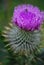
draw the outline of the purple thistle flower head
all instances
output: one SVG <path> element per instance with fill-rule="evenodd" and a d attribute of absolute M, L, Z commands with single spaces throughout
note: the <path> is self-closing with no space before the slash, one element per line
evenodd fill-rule
<path fill-rule="evenodd" d="M 39 29 L 41 24 L 42 24 L 42 22 L 44 19 L 44 14 L 43 16 L 44 12 L 41 12 L 38 7 L 34 7 L 33 5 L 25 4 L 24 5 L 20 5 L 14 8 L 14 14 L 13 12 L 12 22 L 21 28 L 25 30 L 31 31 Z"/>

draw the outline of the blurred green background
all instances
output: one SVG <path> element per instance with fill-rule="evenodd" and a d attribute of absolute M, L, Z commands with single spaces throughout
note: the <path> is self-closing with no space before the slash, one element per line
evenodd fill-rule
<path fill-rule="evenodd" d="M 6 65 L 6 62 L 7 64 L 9 60 L 6 58 L 8 58 L 8 54 L 4 47 L 3 37 L 1 36 L 2 32 L 3 31 L 5 26 L 8 25 L 9 22 L 11 22 L 11 18 L 13 14 L 14 7 L 17 5 L 22 4 L 31 4 L 35 6 L 37 6 L 41 9 L 39 10 L 44 10 L 44 0 L 0 0 L 0 65 Z M 42 38 L 41 43 L 42 43 L 41 48 L 43 48 L 42 52 L 43 51 L 44 53 L 44 24 L 42 25 L 41 34 L 42 37 L 41 40 Z M 41 65 L 42 65 L 42 64 L 41 63 Z"/>

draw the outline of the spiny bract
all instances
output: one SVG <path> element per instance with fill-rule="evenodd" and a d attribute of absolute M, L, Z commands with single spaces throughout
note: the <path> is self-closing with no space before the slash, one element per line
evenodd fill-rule
<path fill-rule="evenodd" d="M 14 53 L 23 52 L 28 55 L 29 53 L 31 55 L 36 48 L 37 48 L 40 43 L 40 31 L 37 30 L 32 32 L 31 31 L 27 31 L 26 33 L 26 31 L 21 29 L 17 26 L 12 24 L 9 24 L 13 26 L 9 27 L 5 27 L 5 31 L 3 31 L 3 35 L 6 39 L 4 40 L 10 42 L 4 47 L 10 46 L 10 47 L 13 51 Z"/>

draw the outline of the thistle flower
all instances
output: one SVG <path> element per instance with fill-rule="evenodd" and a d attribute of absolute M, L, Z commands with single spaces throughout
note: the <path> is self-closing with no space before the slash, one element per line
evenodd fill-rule
<path fill-rule="evenodd" d="M 34 7 L 33 5 L 26 4 L 28 5 L 24 4 L 26 5 L 20 5 L 14 8 L 13 17 L 12 18 L 12 22 L 21 28 L 25 30 L 31 31 L 36 30 L 37 30 L 41 27 L 40 26 L 42 23 L 44 15 L 43 16 L 44 11 L 43 14 L 39 9 L 38 7 Z"/>
<path fill-rule="evenodd" d="M 41 25 L 43 20 L 44 20 L 44 13 L 43 15 L 44 12 L 41 12 L 38 7 L 35 7 L 31 5 L 27 4 L 28 5 L 24 4 L 26 5 L 21 5 L 17 6 L 14 10 L 12 19 L 12 23 L 9 24 L 9 27 L 5 27 L 5 31 L 3 31 L 3 36 L 7 39 L 5 40 L 10 42 L 8 43 L 7 43 L 5 47 L 7 47 L 7 48 L 10 52 L 12 49 L 13 53 L 13 54 L 17 53 L 20 54 L 24 54 L 28 59 L 29 57 L 30 62 L 35 56 L 36 52 L 39 53 L 37 52 L 39 47 L 40 41 L 40 29 L 39 31 L 40 25 Z M 12 53 L 12 52 L 11 51 L 11 53 Z"/>

